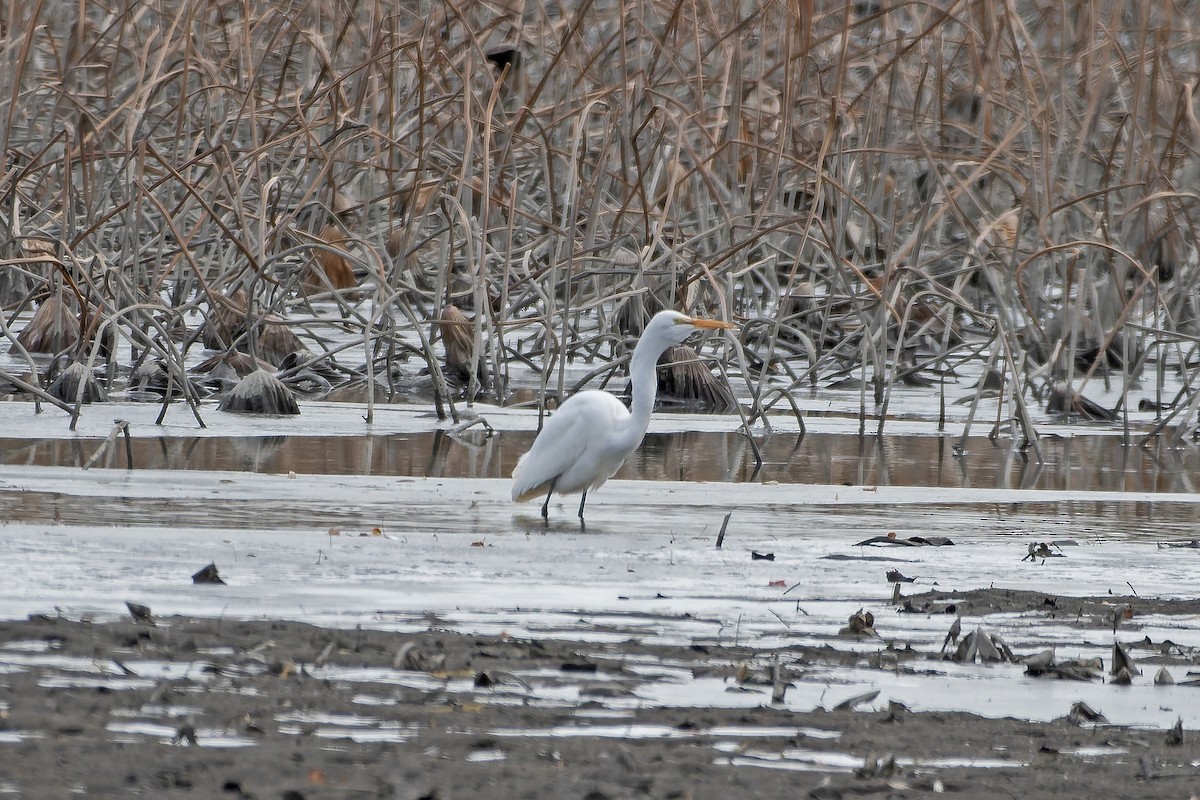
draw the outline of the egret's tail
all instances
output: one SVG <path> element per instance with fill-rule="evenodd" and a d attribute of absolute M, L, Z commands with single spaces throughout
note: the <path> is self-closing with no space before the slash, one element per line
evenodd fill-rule
<path fill-rule="evenodd" d="M 546 494 L 550 487 L 550 483 L 546 482 L 529 489 L 522 490 L 519 486 L 514 486 L 512 493 L 512 499 L 516 502 L 523 502 L 540 497 Z"/>
<path fill-rule="evenodd" d="M 529 465 L 526 453 L 520 457 L 512 473 L 513 485 L 511 495 L 513 502 L 524 502 L 544 494 L 550 488 L 550 481 L 541 481 L 531 485 L 531 481 L 536 480 L 535 476 L 527 474 Z"/>

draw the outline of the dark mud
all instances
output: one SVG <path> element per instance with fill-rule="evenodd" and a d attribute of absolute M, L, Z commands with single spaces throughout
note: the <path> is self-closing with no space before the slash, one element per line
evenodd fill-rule
<path fill-rule="evenodd" d="M 1071 596 L 1017 589 L 989 588 L 955 592 L 932 591 L 904 596 L 910 606 L 925 613 L 940 613 L 964 615 L 984 615 L 992 613 L 1039 613 L 1051 619 L 1078 622 L 1086 626 L 1112 626 L 1114 615 L 1118 618 L 1119 630 L 1137 629 L 1139 617 L 1151 614 L 1174 616 L 1200 615 L 1200 599 L 1177 599 L 1120 595 L 1099 598 Z"/>
<path fill-rule="evenodd" d="M 629 642 L 603 645 L 459 635 L 432 629 L 420 635 L 325 629 L 292 622 L 165 618 L 151 625 L 129 621 L 100 624 L 50 617 L 0 623 L 0 796 L 310 798 L 590 798 L 877 797 L 1186 798 L 1200 782 L 1194 733 L 1172 747 L 1165 731 L 989 719 L 951 713 L 914 713 L 904 710 L 790 712 L 770 707 L 770 687 L 743 666 L 750 652 L 715 646 L 670 648 Z M 641 666 L 654 663 L 699 673 L 727 675 L 731 691 L 763 692 L 761 707 L 746 709 L 650 708 L 637 700 Z M 1030 593 L 972 593 L 972 605 L 1004 601 L 1011 609 L 1040 601 Z M 799 662 L 818 663 L 822 650 L 788 653 Z"/>

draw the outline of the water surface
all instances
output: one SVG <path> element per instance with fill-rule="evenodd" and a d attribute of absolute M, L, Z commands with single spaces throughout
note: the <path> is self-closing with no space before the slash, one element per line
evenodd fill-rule
<path fill-rule="evenodd" d="M 1125 447 L 1115 436 L 1044 437 L 1040 444 L 1044 460 L 1040 465 L 1002 443 L 995 445 L 985 437 L 970 437 L 960 452 L 958 436 L 886 435 L 882 437 L 824 433 L 776 434 L 758 442 L 764 464 L 757 471 L 751 442 L 741 433 L 689 432 L 649 434 L 641 447 L 627 462 L 616 478 L 656 481 L 761 482 L 876 486 L 957 487 L 1075 491 L 1193 492 L 1200 481 L 1200 450 L 1172 450 L 1161 445 L 1149 448 Z M 459 437 L 438 431 L 386 435 L 231 437 L 194 436 L 136 437 L 130 441 L 134 469 L 246 471 L 244 472 L 463 478 L 506 478 L 534 438 L 530 431 L 506 431 L 487 438 L 475 430 Z M 102 444 L 92 439 L 0 439 L 0 465 L 83 466 Z M 119 439 L 95 462 L 99 467 L 128 468 L 126 444 Z"/>

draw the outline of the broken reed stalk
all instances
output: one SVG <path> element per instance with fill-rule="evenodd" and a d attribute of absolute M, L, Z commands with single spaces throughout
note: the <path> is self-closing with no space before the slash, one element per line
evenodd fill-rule
<path fill-rule="evenodd" d="M 88 470 L 106 453 L 115 440 L 118 434 L 124 434 L 127 462 L 127 470 L 133 470 L 132 447 L 128 421 L 118 420 L 106 438 L 92 455 L 82 466 L 82 470 Z"/>
<path fill-rule="evenodd" d="M 716 549 L 722 549 L 725 536 L 728 525 L 733 512 L 728 512 L 724 517 L 715 544 Z"/>

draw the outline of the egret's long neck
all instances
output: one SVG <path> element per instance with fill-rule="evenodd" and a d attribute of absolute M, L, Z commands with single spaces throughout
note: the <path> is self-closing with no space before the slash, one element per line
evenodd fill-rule
<path fill-rule="evenodd" d="M 657 361 L 662 351 L 661 345 L 642 339 L 635 348 L 631 359 L 630 372 L 632 387 L 631 414 L 622 433 L 623 438 L 630 449 L 638 447 L 647 429 L 656 398 L 657 381 L 656 374 Z"/>

